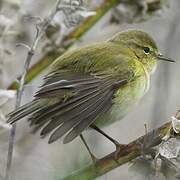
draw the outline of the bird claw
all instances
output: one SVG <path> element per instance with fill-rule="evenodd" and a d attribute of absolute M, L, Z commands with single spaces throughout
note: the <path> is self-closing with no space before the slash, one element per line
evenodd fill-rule
<path fill-rule="evenodd" d="M 120 146 L 116 146 L 116 149 L 114 157 L 115 160 L 118 161 L 118 154 L 119 154 L 121 150 Z"/>
<path fill-rule="evenodd" d="M 118 164 L 118 156 L 122 149 L 123 149 L 128 145 L 124 144 L 120 144 L 117 142 L 115 143 L 116 147 L 116 150 L 114 155 L 114 159 Z"/>

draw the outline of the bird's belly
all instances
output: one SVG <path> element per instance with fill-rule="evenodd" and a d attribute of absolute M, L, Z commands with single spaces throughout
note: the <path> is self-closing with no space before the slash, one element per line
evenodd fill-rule
<path fill-rule="evenodd" d="M 110 124 L 123 118 L 128 112 L 141 98 L 147 91 L 149 87 L 147 86 L 147 82 L 145 78 L 144 77 L 140 77 L 135 80 L 131 82 L 129 82 L 126 86 L 122 87 L 116 92 L 115 97 L 113 100 L 113 105 L 111 109 L 109 111 L 98 118 L 97 119 L 97 120 L 93 123 L 99 127 L 105 126 Z"/>

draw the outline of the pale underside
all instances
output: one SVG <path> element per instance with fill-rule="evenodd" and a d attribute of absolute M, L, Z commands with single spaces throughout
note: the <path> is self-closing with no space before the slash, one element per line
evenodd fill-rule
<path fill-rule="evenodd" d="M 122 119 L 139 101 L 142 98 L 149 88 L 149 82 L 148 82 L 146 81 L 146 77 L 144 76 L 142 76 L 137 78 L 133 81 L 129 82 L 126 86 L 122 87 L 116 92 L 115 97 L 113 100 L 114 103 L 109 111 L 97 119 L 97 120 L 93 123 L 99 127 L 101 127 L 109 125 L 113 123 Z M 149 77 L 148 76 L 148 81 L 149 81 Z"/>

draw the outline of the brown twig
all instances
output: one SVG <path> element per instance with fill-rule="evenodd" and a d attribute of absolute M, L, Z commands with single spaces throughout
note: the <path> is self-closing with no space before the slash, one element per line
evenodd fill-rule
<path fill-rule="evenodd" d="M 167 122 L 169 123 L 166 123 L 160 127 L 142 136 L 130 143 L 122 149 L 119 153 L 117 157 L 117 160 L 114 159 L 115 155 L 116 152 L 111 153 L 101 159 L 99 159 L 95 165 L 90 165 L 69 175 L 66 177 L 61 179 L 61 178 L 58 180 L 93 180 L 98 177 L 122 165 L 123 164 L 127 163 L 141 155 L 142 155 L 142 150 L 146 153 L 152 148 L 160 144 L 163 140 L 163 138 L 167 133 L 171 127 L 171 122 Z M 146 142 L 142 149 L 142 144 L 144 143 L 144 139 L 146 139 Z"/>

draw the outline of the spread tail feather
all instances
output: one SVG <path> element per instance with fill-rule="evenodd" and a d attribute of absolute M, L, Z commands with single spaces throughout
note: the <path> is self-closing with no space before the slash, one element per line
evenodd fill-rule
<path fill-rule="evenodd" d="M 40 109 L 39 103 L 40 102 L 36 100 L 37 101 L 33 100 L 35 101 L 32 101 L 18 108 L 7 115 L 8 119 L 7 123 L 8 123 L 12 124 L 26 116 L 29 115 L 34 112 Z"/>

